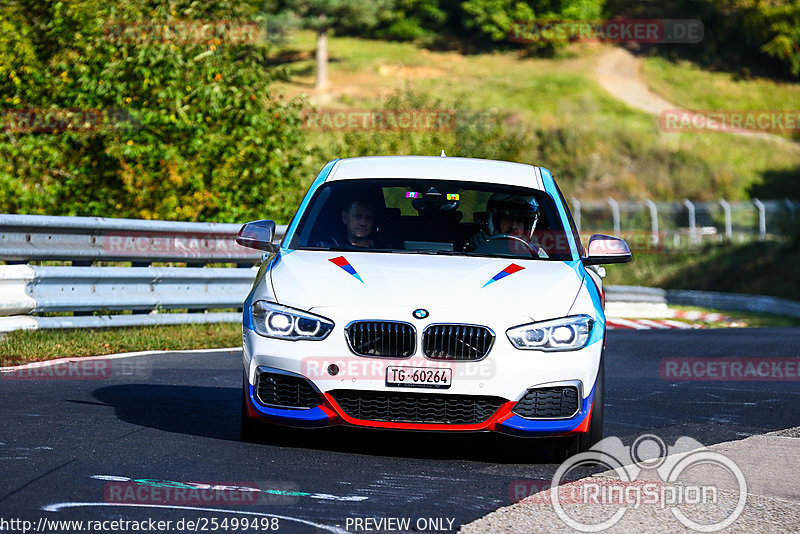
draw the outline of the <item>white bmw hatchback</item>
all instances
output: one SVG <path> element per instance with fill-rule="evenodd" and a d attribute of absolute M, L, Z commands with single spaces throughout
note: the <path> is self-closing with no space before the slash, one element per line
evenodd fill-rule
<path fill-rule="evenodd" d="M 238 243 L 270 252 L 244 305 L 242 435 L 247 439 L 263 421 L 299 427 L 342 425 L 391 429 L 443 431 L 492 431 L 527 437 L 566 437 L 563 443 L 573 452 L 585 450 L 602 437 L 603 414 L 605 321 L 601 280 L 592 265 L 630 261 L 630 251 L 622 239 L 595 235 L 584 250 L 566 202 L 548 169 L 515 163 L 462 158 L 401 156 L 353 158 L 328 162 L 311 185 L 279 246 L 272 243 L 275 222 L 258 220 L 242 227 Z"/>

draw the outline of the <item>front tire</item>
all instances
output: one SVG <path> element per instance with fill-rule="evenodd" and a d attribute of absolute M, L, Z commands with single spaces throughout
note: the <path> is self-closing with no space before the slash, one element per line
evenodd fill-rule
<path fill-rule="evenodd" d="M 241 399 L 240 437 L 242 441 L 250 442 L 255 441 L 263 429 L 260 423 L 251 419 L 248 415 L 247 405 L 249 393 L 249 383 L 245 375 L 243 379 Z"/>
<path fill-rule="evenodd" d="M 595 387 L 595 393 L 589 426 L 589 430 L 576 436 L 568 441 L 566 445 L 566 458 L 587 451 L 602 439 L 603 433 L 604 411 L 604 358 L 601 356 Z"/>

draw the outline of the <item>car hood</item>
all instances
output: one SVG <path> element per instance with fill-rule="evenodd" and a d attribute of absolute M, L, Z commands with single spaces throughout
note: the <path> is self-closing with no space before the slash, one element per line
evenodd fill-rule
<path fill-rule="evenodd" d="M 421 254 L 306 251 L 294 251 L 290 253 L 282 252 L 270 272 L 275 297 L 278 303 L 304 310 L 337 307 L 372 309 L 379 307 L 406 307 L 410 310 L 421 308 L 479 309 L 482 314 L 495 312 L 504 315 L 523 315 L 535 320 L 563 316 L 568 313 L 581 287 L 582 280 L 571 266 L 561 261 L 524 260 L 495 258 L 440 256 Z"/>

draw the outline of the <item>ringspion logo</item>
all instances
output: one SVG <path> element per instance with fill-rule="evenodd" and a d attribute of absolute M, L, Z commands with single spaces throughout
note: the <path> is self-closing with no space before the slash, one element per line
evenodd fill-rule
<path fill-rule="evenodd" d="M 601 532 L 615 526 L 630 509 L 637 509 L 644 505 L 669 509 L 678 522 L 686 528 L 700 532 L 716 532 L 731 525 L 743 512 L 747 498 L 747 484 L 742 470 L 728 457 L 708 450 L 698 441 L 685 436 L 681 437 L 670 447 L 656 435 L 646 434 L 639 437 L 627 448 L 617 436 L 605 438 L 585 452 L 573 456 L 559 466 L 554 475 L 549 490 L 551 503 L 558 517 L 571 528 L 580 532 Z M 703 480 L 730 480 L 737 489 L 735 506 L 731 506 L 721 498 L 721 488 L 711 483 L 696 484 L 691 477 L 692 469 L 701 466 L 704 471 Z M 601 477 L 588 477 L 569 482 L 577 470 L 598 466 L 609 470 Z M 587 506 L 607 507 L 608 514 L 588 517 L 583 512 Z M 639 478 L 644 470 L 655 471 L 660 480 L 648 481 Z"/>

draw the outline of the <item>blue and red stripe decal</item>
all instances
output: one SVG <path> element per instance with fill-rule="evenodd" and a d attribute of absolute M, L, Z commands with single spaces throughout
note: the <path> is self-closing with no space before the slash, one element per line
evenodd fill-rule
<path fill-rule="evenodd" d="M 525 268 L 516 264 L 512 263 L 504 269 L 499 272 L 483 285 L 482 287 L 485 287 L 492 283 L 502 279 L 510 275 L 520 271 Z"/>
<path fill-rule="evenodd" d="M 348 261 L 344 256 L 334 257 L 328 260 L 336 265 L 354 277 L 362 283 L 364 283 L 363 279 L 360 276 L 352 265 Z"/>

